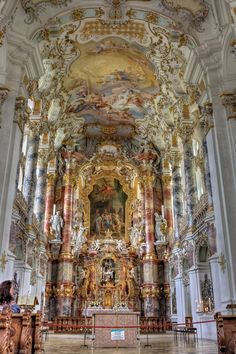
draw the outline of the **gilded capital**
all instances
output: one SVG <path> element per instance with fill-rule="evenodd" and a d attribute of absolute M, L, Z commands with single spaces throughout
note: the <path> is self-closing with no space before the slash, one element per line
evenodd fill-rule
<path fill-rule="evenodd" d="M 162 175 L 161 179 L 164 185 L 169 185 L 170 184 L 172 180 L 172 176 L 168 175 Z"/>
<path fill-rule="evenodd" d="M 48 185 L 53 186 L 55 183 L 56 177 L 56 173 L 50 173 L 48 174 L 47 175 L 47 185 L 50 186 Z"/>
<path fill-rule="evenodd" d="M 49 158 L 48 150 L 39 150 L 38 155 L 38 164 L 42 166 L 46 166 L 48 162 L 48 156 Z"/>
<path fill-rule="evenodd" d="M 2 117 L 2 106 L 8 95 L 10 90 L 5 86 L 0 86 L 0 127 L 1 129 Z"/>
<path fill-rule="evenodd" d="M 220 96 L 222 100 L 222 103 L 225 107 L 227 114 L 227 119 L 236 119 L 236 93 L 235 91 L 233 92 L 226 92 L 221 94 Z"/>

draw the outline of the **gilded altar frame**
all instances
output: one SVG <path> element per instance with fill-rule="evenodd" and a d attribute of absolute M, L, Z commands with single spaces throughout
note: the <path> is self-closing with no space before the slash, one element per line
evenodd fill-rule
<path fill-rule="evenodd" d="M 132 214 L 134 210 L 134 203 L 137 198 L 137 189 L 138 181 L 137 177 L 138 175 L 135 167 L 127 162 L 127 176 L 124 172 L 124 168 L 122 168 L 122 175 L 121 172 L 121 161 L 118 159 L 111 159 L 105 160 L 98 158 L 92 163 L 91 162 L 83 164 L 78 170 L 77 173 L 77 186 L 79 197 L 82 202 L 83 206 L 84 220 L 84 225 L 90 230 L 91 217 L 90 212 L 91 209 L 89 197 L 90 193 L 93 191 L 94 185 L 98 183 L 99 180 L 103 178 L 108 179 L 114 179 L 118 180 L 124 192 L 127 196 L 125 207 L 125 229 L 124 240 L 129 243 L 129 229 L 131 226 L 131 222 Z"/>

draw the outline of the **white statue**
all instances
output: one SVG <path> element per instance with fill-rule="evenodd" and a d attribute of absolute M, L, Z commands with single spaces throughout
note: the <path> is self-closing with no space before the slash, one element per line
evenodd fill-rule
<path fill-rule="evenodd" d="M 165 218 L 164 218 L 156 212 L 154 215 L 155 217 L 155 234 L 156 242 L 159 241 L 165 241 L 165 237 L 167 226 L 167 222 Z"/>
<path fill-rule="evenodd" d="M 38 82 L 38 86 L 39 92 L 42 92 L 48 90 L 51 86 L 55 75 L 55 71 L 53 68 L 53 61 L 50 59 L 45 59 L 43 60 L 43 64 L 45 71 L 45 72 L 40 78 Z"/>
<path fill-rule="evenodd" d="M 89 251 L 99 251 L 100 247 L 100 240 L 97 239 L 93 241 L 90 246 Z"/>
<path fill-rule="evenodd" d="M 52 215 L 50 220 L 52 227 L 53 230 L 55 234 L 55 240 L 61 240 L 61 230 L 64 224 L 62 217 L 60 216 L 60 212 L 58 211 L 57 210 L 56 214 Z"/>
<path fill-rule="evenodd" d="M 58 98 L 54 99 L 53 99 L 51 103 L 50 107 L 48 111 L 48 121 L 53 122 L 57 120 L 60 113 L 61 109 L 60 99 Z"/>
<path fill-rule="evenodd" d="M 121 239 L 117 240 L 116 241 L 116 249 L 121 253 L 127 251 L 124 243 L 123 240 L 119 240 Z"/>
<path fill-rule="evenodd" d="M 76 248 L 79 249 L 81 248 L 83 244 L 87 241 L 86 234 L 86 230 L 87 232 L 88 227 L 84 227 L 82 223 L 81 222 L 80 227 L 77 235 L 76 242 Z"/>
<path fill-rule="evenodd" d="M 130 240 L 132 247 L 136 248 L 138 246 L 139 236 L 139 232 L 138 227 L 139 226 L 135 225 L 133 226 L 128 230 L 132 231 L 130 233 Z"/>
<path fill-rule="evenodd" d="M 56 134 L 54 142 L 54 146 L 57 151 L 61 146 L 63 141 L 66 136 L 66 133 L 64 132 L 64 128 L 58 128 Z"/>

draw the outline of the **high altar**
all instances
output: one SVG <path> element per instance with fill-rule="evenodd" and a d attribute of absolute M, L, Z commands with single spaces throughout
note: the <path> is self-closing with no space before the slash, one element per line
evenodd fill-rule
<path fill-rule="evenodd" d="M 159 240 L 159 249 L 160 254 L 158 259 L 155 243 L 154 224 L 154 211 L 161 213 L 161 195 L 160 180 L 155 182 L 156 189 L 154 189 L 154 178 L 152 174 L 152 163 L 158 157 L 154 150 L 148 149 L 138 156 L 133 164 L 126 160 L 118 144 L 111 142 L 98 145 L 96 155 L 88 161 L 81 154 L 76 152 L 62 151 L 60 157 L 60 173 L 47 192 L 46 223 L 50 237 L 51 270 L 46 291 L 46 306 L 48 318 L 55 318 L 55 316 L 82 316 L 84 309 L 126 309 L 140 312 L 144 315 L 156 317 L 168 311 L 168 304 L 167 300 L 169 287 L 164 277 L 164 252 L 167 243 Z M 56 238 L 50 220 L 53 212 L 57 215 L 63 215 L 62 239 Z M 167 222 L 172 218 L 171 214 L 167 214 Z M 154 210 L 154 197 L 158 202 Z"/>

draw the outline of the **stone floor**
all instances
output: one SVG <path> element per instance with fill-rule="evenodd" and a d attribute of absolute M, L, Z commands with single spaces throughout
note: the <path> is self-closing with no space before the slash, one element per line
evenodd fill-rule
<path fill-rule="evenodd" d="M 45 354 L 90 354 L 88 353 L 97 354 L 113 354 L 111 353 L 120 354 L 167 354 L 217 354 L 217 347 L 215 341 L 199 340 L 196 342 L 191 338 L 187 344 L 185 340 L 180 338 L 176 341 L 173 334 L 155 335 L 149 335 L 148 345 L 149 344 L 153 345 L 150 347 L 144 347 L 147 343 L 147 339 L 145 336 L 141 336 L 140 341 L 140 345 L 136 348 L 92 348 L 92 343 L 90 339 L 86 340 L 87 347 L 83 347 L 83 336 L 78 335 L 54 334 L 50 334 L 44 344 Z"/>

